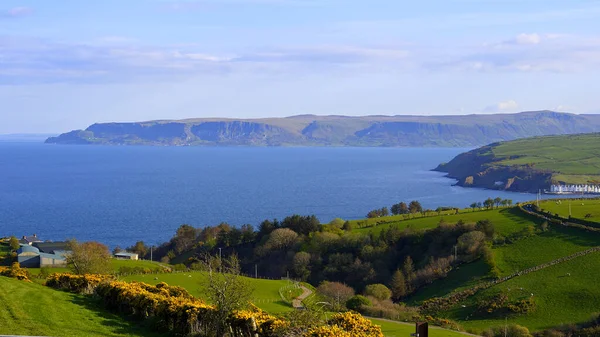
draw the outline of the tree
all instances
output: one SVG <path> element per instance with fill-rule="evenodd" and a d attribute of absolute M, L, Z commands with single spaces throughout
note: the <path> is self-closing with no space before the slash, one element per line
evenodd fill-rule
<path fill-rule="evenodd" d="M 474 212 L 476 207 L 477 208 L 478 205 L 477 202 L 474 202 L 470 204 L 470 206 L 473 210 Z"/>
<path fill-rule="evenodd" d="M 485 246 L 485 237 L 486 237 L 484 233 L 479 231 L 473 231 L 461 235 L 458 239 L 458 249 L 466 255 L 469 255 L 474 258 L 481 253 L 481 249 Z"/>
<path fill-rule="evenodd" d="M 110 261 L 111 255 L 107 246 L 97 242 L 89 242 L 79 243 L 75 240 L 69 241 L 69 250 L 72 252 L 67 255 L 67 264 L 72 271 L 77 274 L 102 274 L 109 273 L 111 269 Z"/>
<path fill-rule="evenodd" d="M 342 305 L 346 303 L 347 300 L 354 296 L 354 290 L 350 287 L 338 282 L 323 281 L 317 288 L 317 292 L 321 295 L 327 298 L 331 301 L 334 308 L 338 309 L 342 308 Z"/>
<path fill-rule="evenodd" d="M 483 336 L 488 337 L 530 337 L 532 336 L 527 328 L 519 325 L 513 324 L 505 325 L 499 326 L 489 329 L 484 332 Z"/>
<path fill-rule="evenodd" d="M 14 251 L 18 250 L 20 247 L 19 241 L 15 236 L 11 236 L 9 240 L 9 245 L 11 250 Z"/>
<path fill-rule="evenodd" d="M 384 285 L 382 284 L 370 284 L 372 285 L 367 285 L 365 288 L 364 294 L 367 296 L 371 296 L 377 299 L 382 301 L 390 299 L 392 295 L 392 291 Z"/>
<path fill-rule="evenodd" d="M 412 282 L 413 282 L 415 278 L 415 274 L 413 261 L 411 257 L 407 256 L 405 259 L 403 266 L 403 272 L 405 277 L 407 290 L 408 293 L 412 292 Z"/>
<path fill-rule="evenodd" d="M 399 210 L 399 214 L 408 214 L 409 212 L 409 210 L 407 204 L 405 202 L 401 202 L 398 204 Z"/>
<path fill-rule="evenodd" d="M 192 248 L 196 242 L 197 234 L 195 228 L 187 224 L 183 224 L 177 229 L 175 237 L 172 240 L 174 244 L 175 252 L 180 253 L 186 251 Z"/>
<path fill-rule="evenodd" d="M 126 250 L 130 252 L 138 254 L 140 258 L 143 258 L 149 251 L 148 247 L 147 247 L 143 241 L 138 241 L 132 246 L 127 248 Z"/>
<path fill-rule="evenodd" d="M 410 213 L 419 213 L 423 211 L 423 209 L 419 201 L 413 200 L 415 201 L 411 201 L 408 207 Z"/>
<path fill-rule="evenodd" d="M 390 285 L 394 300 L 398 301 L 400 300 L 407 295 L 407 287 L 404 275 L 399 269 L 393 274 L 392 278 L 391 283 Z"/>
<path fill-rule="evenodd" d="M 496 206 L 497 209 L 500 205 L 502 201 L 503 200 L 499 197 L 497 197 L 494 199 L 494 203 Z"/>
<path fill-rule="evenodd" d="M 119 246 L 117 246 L 113 249 L 112 254 L 114 255 L 118 253 L 123 252 L 123 249 Z"/>
<path fill-rule="evenodd" d="M 205 286 L 204 292 L 215 309 L 212 313 L 215 316 L 211 320 L 215 336 L 220 337 L 226 336 L 228 332 L 228 317 L 235 311 L 242 310 L 248 307 L 253 291 L 250 283 L 240 276 L 240 266 L 238 256 L 234 254 L 226 258 L 222 259 L 218 256 L 214 256 L 206 255 L 203 261 L 204 267 L 208 272 L 208 281 Z M 221 272 L 217 272 L 217 265 Z"/>
<path fill-rule="evenodd" d="M 487 198 L 483 203 L 484 206 L 488 209 L 489 209 L 493 208 L 494 202 L 495 201 L 491 198 Z"/>
<path fill-rule="evenodd" d="M 292 269 L 294 273 L 300 280 L 305 281 L 310 275 L 310 263 L 311 255 L 306 252 L 299 252 L 294 255 Z"/>

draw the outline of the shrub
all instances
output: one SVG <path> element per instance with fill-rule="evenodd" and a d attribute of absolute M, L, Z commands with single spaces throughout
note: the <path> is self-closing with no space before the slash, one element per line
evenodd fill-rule
<path fill-rule="evenodd" d="M 369 306 L 371 305 L 371 301 L 367 298 L 365 296 L 359 295 L 355 295 L 346 302 L 346 307 L 351 310 L 358 311 L 362 311 L 360 310 L 362 306 Z"/>
<path fill-rule="evenodd" d="M 81 294 L 92 294 L 98 286 L 102 283 L 113 279 L 114 277 L 110 275 L 99 275 L 93 274 L 77 275 L 66 273 L 54 273 L 47 278 L 45 285 L 52 288 L 71 292 Z"/>
<path fill-rule="evenodd" d="M 371 296 L 379 300 L 385 300 L 390 299 L 392 294 L 391 290 L 384 285 L 382 284 L 370 284 L 372 285 L 367 285 L 364 292 L 366 296 Z"/>
<path fill-rule="evenodd" d="M 24 281 L 29 282 L 31 277 L 27 269 L 21 268 L 19 263 L 18 262 L 14 262 L 11 266 L 12 267 L 0 267 L 0 275 L 3 276 L 13 278 Z"/>
<path fill-rule="evenodd" d="M 505 326 L 494 327 L 484 332 L 483 336 L 488 337 L 505 337 L 503 336 L 512 337 L 530 337 L 532 336 L 527 328 L 519 325 L 513 324 L 509 324 L 511 325 Z"/>

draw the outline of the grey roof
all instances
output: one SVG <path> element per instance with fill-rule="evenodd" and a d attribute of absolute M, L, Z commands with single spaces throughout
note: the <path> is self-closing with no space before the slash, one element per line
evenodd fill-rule
<path fill-rule="evenodd" d="M 27 245 L 23 245 L 17 250 L 17 254 L 25 253 L 28 252 L 37 253 L 39 254 L 40 252 L 38 248 L 31 246 Z"/>
<path fill-rule="evenodd" d="M 64 251 L 68 250 L 69 243 L 67 242 L 36 242 L 32 245 L 40 250 L 40 252 L 47 253 L 52 253 L 56 251 Z"/>

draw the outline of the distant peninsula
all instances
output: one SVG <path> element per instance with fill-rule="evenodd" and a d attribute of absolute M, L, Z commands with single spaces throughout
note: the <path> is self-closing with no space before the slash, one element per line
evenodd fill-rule
<path fill-rule="evenodd" d="M 281 118 L 249 119 L 231 119 L 213 118 L 178 120 L 165 120 L 125 123 L 101 123 L 92 125 L 84 130 L 77 130 L 46 139 L 46 143 L 59 144 L 151 145 L 168 146 L 352 146 L 415 147 L 473 147 L 496 142 L 541 135 L 587 133 L 600 131 L 600 115 L 579 115 L 549 111 L 537 111 L 511 114 L 489 114 L 446 116 L 366 116 L 360 117 L 303 115 Z"/>
<path fill-rule="evenodd" d="M 551 185 L 587 185 L 596 186 L 600 185 L 600 133 L 566 135 L 537 137 L 494 143 L 459 155 L 449 162 L 440 165 L 434 170 L 447 173 L 447 176 L 458 180 L 457 185 L 467 187 L 478 187 L 523 192 L 536 192 L 540 190 L 551 190 Z"/>

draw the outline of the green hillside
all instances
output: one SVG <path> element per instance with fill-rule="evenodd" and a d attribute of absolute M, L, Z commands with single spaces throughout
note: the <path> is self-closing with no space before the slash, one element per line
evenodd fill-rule
<path fill-rule="evenodd" d="M 280 289 L 290 286 L 291 282 L 284 280 L 268 280 L 243 277 L 253 289 L 253 303 L 263 310 L 272 313 L 279 313 L 292 310 L 292 306 L 283 301 L 279 293 Z M 179 273 L 152 275 L 134 275 L 121 278 L 126 281 L 137 281 L 155 285 L 160 282 L 165 282 L 170 285 L 174 285 L 183 287 L 196 297 L 205 298 L 203 291 L 203 286 L 207 281 L 207 275 L 203 272 L 187 272 L 183 273 Z"/>
<path fill-rule="evenodd" d="M 0 276 L 0 335 L 24 335 L 57 336 L 162 336 L 165 334 L 159 334 L 150 329 L 134 324 L 106 311 L 89 297 L 76 295 L 51 289 L 37 284 L 20 281 Z"/>
<path fill-rule="evenodd" d="M 517 191 L 537 191 L 537 189 L 547 189 L 551 183 L 584 184 L 600 182 L 600 133 L 536 137 L 492 144 L 461 154 L 448 163 L 440 165 L 437 170 L 448 173 L 450 177 L 458 179 L 461 186 L 476 186 L 490 188 L 500 188 Z"/>

